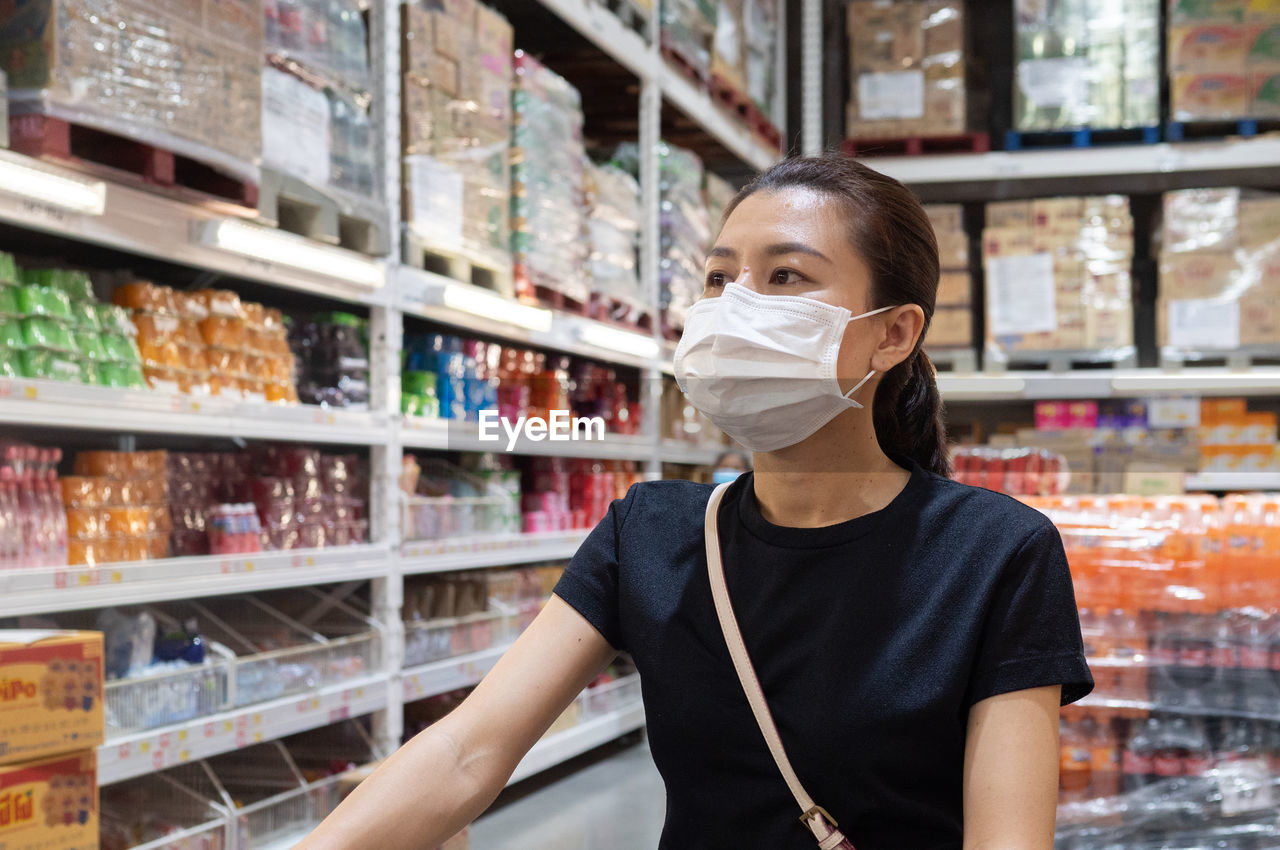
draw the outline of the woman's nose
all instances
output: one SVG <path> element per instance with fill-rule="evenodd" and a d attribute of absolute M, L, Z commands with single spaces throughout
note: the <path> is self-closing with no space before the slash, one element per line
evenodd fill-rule
<path fill-rule="evenodd" d="M 757 287 L 754 276 L 751 272 L 750 268 L 745 266 L 737 277 L 734 282 L 759 294 L 763 294 Z"/>

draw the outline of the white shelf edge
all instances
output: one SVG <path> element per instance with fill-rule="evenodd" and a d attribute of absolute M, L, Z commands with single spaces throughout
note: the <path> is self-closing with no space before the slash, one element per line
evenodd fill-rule
<path fill-rule="evenodd" d="M 80 384 L 26 379 L 0 379 L 0 423 L 109 431 L 293 440 L 362 445 L 384 445 L 390 438 L 385 416 L 378 413 L 300 405 L 290 406 L 252 403 L 147 390 L 128 390 Z"/>
<path fill-rule="evenodd" d="M 1090 148 L 1071 148 L 902 157 L 867 157 L 862 160 L 869 166 L 905 183 L 916 185 L 1038 179 L 1072 178 L 1272 168 L 1280 166 L 1280 140 L 1266 137 L 1202 142 L 1184 142 L 1103 146 Z"/>
<path fill-rule="evenodd" d="M 1185 480 L 1185 488 L 1189 491 L 1280 491 L 1280 472 L 1237 472 L 1233 473 L 1217 472 L 1204 472 L 1188 476 Z"/>
<path fill-rule="evenodd" d="M 241 554 L 169 558 L 126 564 L 108 564 L 95 567 L 73 566 L 32 570 L 0 571 L 0 596 L 6 616 L 86 609 L 170 600 L 242 593 L 380 577 L 390 572 L 390 550 L 384 543 L 363 545 Z"/>
<path fill-rule="evenodd" d="M 645 724 L 643 701 L 637 700 L 632 704 L 608 714 L 585 721 L 576 726 L 544 738 L 534 745 L 518 765 L 507 784 L 511 785 L 564 762 L 617 738 L 643 728 Z"/>
<path fill-rule="evenodd" d="M 428 698 L 478 684 L 512 644 L 505 644 L 500 646 L 405 669 L 400 673 L 404 702 L 410 702 Z"/>
<path fill-rule="evenodd" d="M 749 129 L 739 124 L 718 106 L 708 93 L 697 88 L 663 60 L 659 60 L 659 72 L 658 77 L 664 98 L 706 131 L 746 164 L 758 171 L 764 170 L 780 158 L 780 154 L 757 141 Z"/>
<path fill-rule="evenodd" d="M 109 740 L 98 748 L 98 780 L 100 785 L 110 784 L 237 749 L 382 710 L 388 706 L 390 678 L 385 674 L 377 674 L 325 687 L 310 693 L 286 697 L 164 727 Z"/>
<path fill-rule="evenodd" d="M 455 538 L 436 541 L 402 542 L 399 553 L 401 574 L 412 575 L 518 565 L 543 561 L 566 560 L 573 556 L 588 534 L 589 530 L 547 532 Z"/>
<path fill-rule="evenodd" d="M 674 439 L 667 439 L 662 442 L 660 453 L 662 462 L 692 465 L 709 465 L 715 462 L 719 455 L 730 447 L 722 446 L 693 446 Z"/>
<path fill-rule="evenodd" d="M 980 402 L 996 400 L 1043 399 L 1143 398 L 1176 395 L 1247 395 L 1280 397 L 1280 368 L 1262 367 L 1248 371 L 1237 371 L 1219 367 L 1166 370 L 1153 368 L 1080 370 L 1060 373 L 1041 371 L 1018 371 L 968 374 L 942 373 L 938 374 L 938 386 L 945 402 Z"/>
<path fill-rule="evenodd" d="M 506 433 L 500 425 L 491 433 L 497 433 L 500 438 L 495 440 L 481 440 L 478 425 L 472 422 L 414 417 L 401 417 L 400 442 L 407 448 L 470 452 L 506 452 L 508 444 Z M 569 441 L 532 440 L 520 435 L 510 453 L 518 455 L 615 460 L 648 460 L 653 454 L 651 441 L 643 435 L 629 436 L 606 434 L 604 439 L 580 439 Z"/>

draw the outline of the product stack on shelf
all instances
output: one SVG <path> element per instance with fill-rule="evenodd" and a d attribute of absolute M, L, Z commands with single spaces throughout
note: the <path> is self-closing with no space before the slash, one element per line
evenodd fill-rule
<path fill-rule="evenodd" d="M 712 44 L 717 32 L 717 4 L 711 0 L 658 0 L 660 11 L 660 34 L 663 53 L 674 62 L 689 76 L 700 81 L 707 81 L 711 75 L 712 53 Z"/>
<path fill-rule="evenodd" d="M 1265 847 L 1275 840 L 1273 794 L 1280 789 L 1280 683 L 1276 665 L 1278 589 L 1273 565 L 1280 556 L 1280 499 L 1257 497 L 1173 497 L 1157 499 L 1113 497 L 1031 500 L 1060 526 L 1070 564 L 1096 691 L 1083 704 L 1064 710 L 1057 846 L 1066 848 L 1129 847 Z"/>
<path fill-rule="evenodd" d="M 1235 352 L 1280 353 L 1280 195 L 1234 188 L 1181 190 L 1164 194 L 1163 225 L 1159 237 L 1159 297 L 1157 303 L 1157 335 L 1163 359 L 1175 361 L 1228 356 Z"/>
<path fill-rule="evenodd" d="M 1270 3 L 1199 3 L 1178 1 L 1170 3 L 1167 57 L 1171 115 L 1174 120 L 1187 122 L 1233 120 L 1251 117 L 1280 117 L 1280 30 L 1280 10 Z"/>
<path fill-rule="evenodd" d="M 418 2 L 403 5 L 402 77 L 404 177 L 404 217 L 411 232 L 427 249 L 461 251 L 478 264 L 500 271 L 493 281 L 504 295 L 509 295 L 510 265 L 511 137 L 513 68 L 511 27 L 501 15 L 472 0 L 452 0 L 434 9 Z"/>
<path fill-rule="evenodd" d="M 1102 4 L 1080 0 L 1046 3 L 1035 0 L 1017 0 L 1013 124 L 1016 131 L 1034 132 L 1084 128 L 1109 129 L 1156 127 L 1160 121 L 1160 0 L 1123 0 Z"/>
<path fill-rule="evenodd" d="M 963 1 L 911 0 L 902 3 L 889 0 L 856 0 L 848 5 L 850 100 L 847 110 L 846 134 L 851 140 L 952 136 L 962 135 L 972 128 L 971 114 L 975 112 L 976 93 L 971 93 L 967 82 L 971 60 L 966 51 L 966 6 Z"/>
<path fill-rule="evenodd" d="M 983 244 L 983 261 L 986 273 L 987 349 L 989 361 L 999 363 L 1043 359 L 1049 352 L 1076 352 L 1070 356 L 1100 362 L 1123 362 L 1134 357 L 1134 316 L 1131 271 L 1133 252 L 1133 222 L 1127 197 L 1110 195 L 1091 197 L 1065 197 L 987 204 Z"/>
<path fill-rule="evenodd" d="M 637 255 L 641 225 L 640 188 L 636 178 L 613 164 L 588 164 L 585 173 L 586 202 L 589 211 L 587 225 L 590 236 L 590 255 L 588 269 L 596 317 L 636 325 L 643 317 L 652 315 L 649 300 L 640 283 Z"/>
<path fill-rule="evenodd" d="M 940 349 L 973 349 L 973 292 L 971 275 L 969 269 L 969 244 L 963 221 L 963 207 L 958 204 L 935 204 L 926 207 L 937 239 L 941 272 L 935 309 L 927 336 L 930 352 Z"/>
<path fill-rule="evenodd" d="M 512 141 L 512 195 L 511 214 L 512 250 L 517 294 L 523 299 L 584 311 L 590 298 L 588 226 L 584 193 L 584 170 L 587 159 L 584 145 L 581 97 L 576 88 L 528 54 L 518 50 L 515 58 L 516 76 Z"/>
<path fill-rule="evenodd" d="M 370 395 L 370 366 L 367 321 L 344 312 L 316 313 L 306 319 L 298 318 L 290 323 L 289 344 L 296 361 L 299 400 L 305 403 L 339 408 L 368 409 Z"/>
<path fill-rule="evenodd" d="M 521 476 L 509 457 L 482 455 L 483 463 L 464 469 L 438 459 L 405 455 L 400 480 L 402 494 L 400 525 L 402 539 L 409 542 L 519 533 L 521 529 Z"/>
<path fill-rule="evenodd" d="M 1214 473 L 1280 473 L 1280 442 L 1277 435 L 1277 414 L 1271 411 L 1250 411 L 1247 399 L 1222 398 L 1202 401 L 1198 434 L 1201 460 L 1200 471 Z"/>
<path fill-rule="evenodd" d="M 133 452 L 83 451 L 76 454 L 74 466 L 75 475 L 62 478 L 60 483 L 69 540 L 69 565 L 96 565 L 121 562 L 134 562 L 167 557 L 173 525 L 166 474 L 168 460 L 166 451 Z"/>

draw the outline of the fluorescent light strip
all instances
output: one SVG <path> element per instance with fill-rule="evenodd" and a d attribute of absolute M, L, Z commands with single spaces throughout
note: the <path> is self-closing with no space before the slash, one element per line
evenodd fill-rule
<path fill-rule="evenodd" d="M 105 209 L 105 184 L 100 181 L 84 181 L 6 160 L 0 160 L 0 191 L 9 194 L 85 215 L 101 216 Z"/>
<path fill-rule="evenodd" d="M 444 306 L 474 315 L 514 325 L 531 330 L 545 332 L 552 328 L 553 315 L 550 310 L 524 305 L 478 287 L 459 284 L 446 284 L 441 297 Z"/>
<path fill-rule="evenodd" d="M 652 338 L 595 323 L 585 323 L 579 326 L 579 339 L 585 343 L 615 352 L 628 354 L 647 359 L 655 359 L 661 351 L 658 342 Z"/>
<path fill-rule="evenodd" d="M 1259 389 L 1273 389 L 1280 392 L 1280 370 L 1273 369 L 1258 373 L 1213 373 L 1191 369 L 1179 373 L 1133 377 L 1116 377 L 1110 381 L 1115 392 L 1166 392 L 1241 391 Z"/>
<path fill-rule="evenodd" d="M 368 288 L 381 288 L 385 283 L 385 272 L 379 263 L 345 250 L 315 244 L 303 237 L 232 219 L 207 223 L 199 229 L 197 238 L 202 242 L 232 253 L 342 280 Z"/>
<path fill-rule="evenodd" d="M 1026 380 L 1016 377 L 974 376 L 960 376 L 944 373 L 938 375 L 936 380 L 940 391 L 944 398 L 948 395 L 959 396 L 994 396 L 1021 397 L 1026 391 Z"/>

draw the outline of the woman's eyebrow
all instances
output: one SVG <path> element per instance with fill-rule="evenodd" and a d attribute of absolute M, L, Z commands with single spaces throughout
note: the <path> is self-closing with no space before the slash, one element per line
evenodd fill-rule
<path fill-rule="evenodd" d="M 787 254 L 798 253 L 810 255 L 821 259 L 825 261 L 830 262 L 829 258 L 817 250 L 803 243 L 794 242 L 775 243 L 764 248 L 765 253 L 771 256 L 778 256 Z"/>
<path fill-rule="evenodd" d="M 713 257 L 733 259 L 738 256 L 737 252 L 731 248 L 723 246 L 714 246 L 708 253 L 709 258 Z"/>

